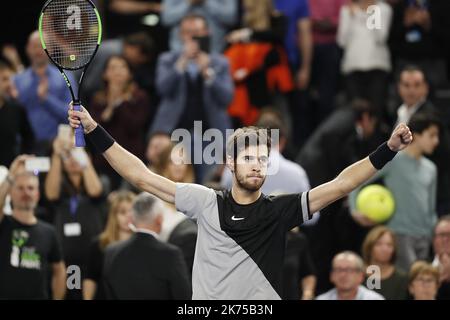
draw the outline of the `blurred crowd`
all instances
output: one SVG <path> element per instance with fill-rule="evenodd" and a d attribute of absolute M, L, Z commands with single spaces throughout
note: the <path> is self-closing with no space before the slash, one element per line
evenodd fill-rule
<path fill-rule="evenodd" d="M 96 0 L 103 21 L 104 39 L 82 82 L 81 100 L 94 118 L 125 148 L 138 157 L 153 171 L 176 182 L 199 183 L 215 189 L 231 187 L 231 172 L 223 165 L 191 164 L 193 155 L 180 153 L 178 162 L 173 156 L 176 146 L 170 136 L 177 127 L 191 132 L 193 147 L 205 148 L 203 132 L 214 127 L 225 135 L 226 130 L 253 125 L 280 130 L 280 139 L 273 144 L 270 157 L 280 161 L 279 173 L 268 177 L 262 190 L 265 194 L 302 192 L 335 178 L 341 170 L 368 154 L 388 138 L 395 124 L 408 123 L 415 140 L 370 182 L 385 185 L 395 197 L 395 213 L 389 221 L 377 224 L 358 211 L 355 202 L 358 190 L 316 214 L 314 220 L 291 231 L 287 234 L 283 299 L 450 299 L 450 113 L 450 18 L 450 1 L 440 0 Z M 72 98 L 62 76 L 43 51 L 37 30 L 30 30 L 25 48 L 19 48 L 13 43 L 2 45 L 0 64 L 0 209 L 0 299 L 190 299 L 192 270 L 197 234 L 196 224 L 173 207 L 143 193 L 122 179 L 92 147 L 74 148 L 72 132 L 68 129 L 67 108 Z M 23 153 L 50 158 L 50 168 L 44 172 L 29 171 Z M 130 245 L 129 254 L 113 265 L 112 258 L 123 243 Z M 152 234 L 158 242 L 148 243 L 135 234 L 136 228 Z M 82 278 L 72 284 L 70 266 L 75 266 Z M 76 89 L 80 72 L 67 73 Z M 160 246 L 161 242 L 169 244 L 170 250 Z M 201 120 L 201 130 L 193 124 Z"/>

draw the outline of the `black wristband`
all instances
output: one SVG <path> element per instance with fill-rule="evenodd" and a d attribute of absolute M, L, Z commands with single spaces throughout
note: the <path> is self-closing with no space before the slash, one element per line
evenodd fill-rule
<path fill-rule="evenodd" d="M 397 152 L 393 151 L 388 147 L 387 142 L 386 142 L 381 145 L 373 152 L 369 155 L 369 158 L 373 166 L 378 170 L 382 169 L 386 163 L 387 163 L 393 159 L 397 153 Z"/>
<path fill-rule="evenodd" d="M 103 153 L 113 145 L 115 141 L 112 137 L 103 127 L 98 124 L 96 128 L 91 132 L 87 134 L 86 135 L 87 138 L 92 144 L 98 153 Z"/>

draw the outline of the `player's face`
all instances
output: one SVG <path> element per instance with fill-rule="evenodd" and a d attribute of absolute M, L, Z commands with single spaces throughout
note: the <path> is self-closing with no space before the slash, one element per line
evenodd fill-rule
<path fill-rule="evenodd" d="M 390 263 L 392 256 L 394 252 L 394 242 L 392 236 L 388 233 L 386 232 L 376 241 L 373 247 L 372 256 L 372 258 L 373 262 L 380 263 Z"/>
<path fill-rule="evenodd" d="M 331 276 L 331 281 L 339 291 L 351 291 L 356 289 L 362 282 L 364 276 L 360 269 L 358 269 L 354 260 L 352 259 L 341 258 L 334 261 Z"/>
<path fill-rule="evenodd" d="M 403 72 L 400 78 L 399 89 L 399 94 L 403 102 L 410 106 L 414 105 L 418 103 L 426 98 L 428 94 L 428 86 L 422 73 L 417 71 L 412 72 Z"/>
<path fill-rule="evenodd" d="M 267 145 L 261 145 L 259 146 L 250 146 L 239 153 L 234 164 L 234 173 L 237 185 L 241 188 L 252 192 L 257 191 L 260 189 L 264 182 L 266 177 L 269 157 Z"/>
<path fill-rule="evenodd" d="M 436 226 L 434 238 L 433 242 L 434 248 L 435 253 L 438 255 L 446 254 L 450 256 L 450 222 L 448 221 L 442 221 Z"/>
<path fill-rule="evenodd" d="M 30 175 L 19 175 L 15 180 L 14 184 L 11 190 L 11 198 L 12 204 L 15 209 L 22 210 L 34 210 L 36 207 L 39 200 L 39 183 L 37 177 Z"/>
<path fill-rule="evenodd" d="M 119 230 L 125 232 L 130 232 L 129 225 L 131 223 L 132 217 L 132 203 L 129 201 L 122 201 L 118 206 L 118 208 L 116 214 Z"/>
<path fill-rule="evenodd" d="M 428 155 L 432 154 L 438 145 L 439 143 L 439 128 L 435 125 L 433 125 L 423 131 L 422 133 L 414 135 L 414 139 L 419 146 L 423 150 L 424 154 Z"/>

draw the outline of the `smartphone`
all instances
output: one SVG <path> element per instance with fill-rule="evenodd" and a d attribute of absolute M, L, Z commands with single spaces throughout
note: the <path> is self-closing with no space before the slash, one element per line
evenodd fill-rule
<path fill-rule="evenodd" d="M 197 37 L 193 37 L 194 40 L 198 42 L 199 48 L 202 51 L 206 53 L 209 53 L 210 49 L 210 37 L 208 36 L 199 36 Z"/>
<path fill-rule="evenodd" d="M 36 174 L 42 172 L 48 172 L 50 169 L 50 161 L 49 157 L 36 157 L 28 159 L 25 162 L 25 167 L 26 171 L 34 172 Z"/>

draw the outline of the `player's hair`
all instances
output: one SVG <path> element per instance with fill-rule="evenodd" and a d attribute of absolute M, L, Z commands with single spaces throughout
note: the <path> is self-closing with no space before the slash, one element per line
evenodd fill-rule
<path fill-rule="evenodd" d="M 442 125 L 442 124 L 438 118 L 434 114 L 430 113 L 420 113 L 412 116 L 408 124 L 408 128 L 409 127 L 411 132 L 420 134 L 434 125 L 441 129 Z"/>
<path fill-rule="evenodd" d="M 409 276 L 409 284 L 411 285 L 414 281 L 415 279 L 421 275 L 430 275 L 435 279 L 437 286 L 439 283 L 440 274 L 438 268 L 435 267 L 429 263 L 425 261 L 417 261 L 415 262 L 414 262 L 410 269 Z"/>
<path fill-rule="evenodd" d="M 136 196 L 133 192 L 127 191 L 118 191 L 111 199 L 109 205 L 109 209 L 107 221 L 105 229 L 100 235 L 99 238 L 100 247 L 102 250 L 110 244 L 114 242 L 119 241 L 119 225 L 117 216 L 119 207 L 123 202 L 127 202 L 132 203 Z"/>
<path fill-rule="evenodd" d="M 280 113 L 276 109 L 270 108 L 266 108 L 262 110 L 257 122 L 256 121 L 256 126 L 265 129 L 275 130 L 279 130 L 279 139 L 284 138 L 288 139 L 288 134 L 287 130 L 286 125 Z M 273 146 L 279 143 L 278 141 L 274 141 L 275 136 L 272 136 L 271 145 Z"/>
<path fill-rule="evenodd" d="M 236 161 L 238 154 L 250 146 L 255 146 L 266 145 L 268 149 L 268 153 L 270 154 L 271 144 L 271 137 L 270 130 L 256 127 L 257 126 L 250 126 L 237 129 L 227 140 L 226 153 L 228 157 L 232 157 Z"/>
<path fill-rule="evenodd" d="M 393 242 L 394 250 L 389 262 L 392 264 L 396 261 L 397 249 L 398 251 L 396 236 L 392 230 L 385 226 L 377 226 L 370 231 L 367 235 L 363 243 L 362 248 L 362 256 L 364 261 L 366 265 L 372 264 L 373 249 L 376 243 L 380 238 L 386 234 L 389 234 Z"/>

